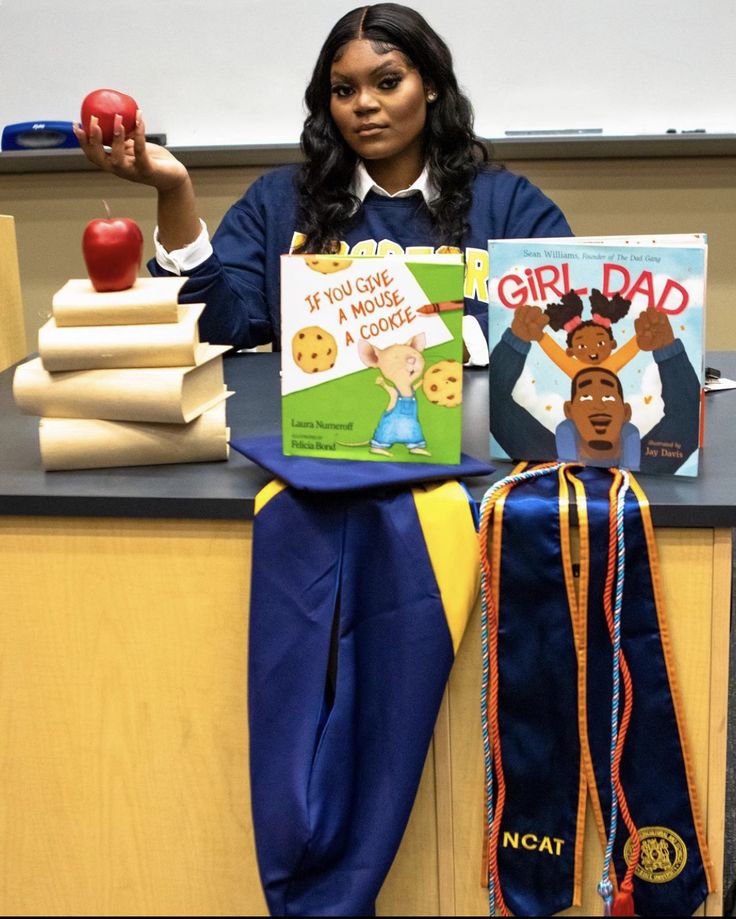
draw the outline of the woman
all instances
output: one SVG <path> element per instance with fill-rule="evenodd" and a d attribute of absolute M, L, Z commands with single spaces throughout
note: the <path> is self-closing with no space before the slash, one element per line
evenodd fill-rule
<path fill-rule="evenodd" d="M 201 339 L 242 348 L 270 342 L 279 348 L 280 255 L 289 251 L 385 254 L 407 251 L 431 252 L 446 246 L 466 251 L 466 340 L 473 358 L 486 363 L 487 347 L 481 333 L 487 330 L 487 240 L 492 238 L 572 235 L 561 211 L 527 180 L 487 164 L 486 148 L 474 137 L 471 105 L 458 87 L 448 47 L 417 12 L 395 3 L 382 3 L 355 9 L 339 19 L 322 48 L 305 96 L 308 113 L 301 138 L 305 164 L 277 169 L 261 177 L 227 213 L 211 241 L 198 216 L 195 195 L 188 171 L 167 149 L 146 143 L 141 115 L 127 140 L 118 117 L 110 152 L 103 147 L 100 128 L 93 118 L 88 135 L 78 125 L 74 130 L 89 160 L 121 177 L 154 186 L 159 194 L 155 260 L 148 265 L 154 276 L 170 273 L 190 276 L 182 300 L 207 303 L 200 321 Z"/>

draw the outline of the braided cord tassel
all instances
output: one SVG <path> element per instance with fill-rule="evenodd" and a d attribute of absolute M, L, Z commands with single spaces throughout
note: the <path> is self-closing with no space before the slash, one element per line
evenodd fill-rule
<path fill-rule="evenodd" d="M 565 464 L 553 463 L 539 466 L 507 476 L 489 488 L 481 502 L 479 535 L 481 568 L 481 634 L 482 658 L 481 715 L 485 770 L 487 844 L 488 864 L 489 916 L 509 915 L 501 890 L 498 872 L 497 847 L 505 796 L 500 738 L 498 728 L 498 614 L 492 595 L 492 569 L 488 555 L 488 540 L 489 526 L 497 500 L 506 495 L 517 485 L 531 479 L 558 471 Z M 496 775 L 497 799 L 494 806 L 494 766 Z"/>
<path fill-rule="evenodd" d="M 619 721 L 621 668 L 621 618 L 624 583 L 625 558 L 624 516 L 625 496 L 629 486 L 628 473 L 624 470 L 616 470 L 614 484 L 611 490 L 611 504 L 616 490 L 615 532 L 609 540 L 609 565 L 605 593 L 609 603 L 613 569 L 611 562 L 613 555 L 612 549 L 615 540 L 615 564 L 616 580 L 612 638 L 613 683 L 612 696 L 610 760 L 611 786 L 611 815 L 609 835 L 605 852 L 603 869 L 598 891 L 604 902 L 606 915 L 611 915 L 613 900 L 613 885 L 611 879 L 611 868 L 612 856 L 618 825 L 620 783 L 618 779 L 618 767 L 620 760 L 619 733 Z"/>
<path fill-rule="evenodd" d="M 633 706 L 633 685 L 629 668 L 623 650 L 619 650 L 619 660 L 621 676 L 624 687 L 624 708 L 619 727 L 614 763 L 613 779 L 615 784 L 620 811 L 629 833 L 632 845 L 631 857 L 623 879 L 619 885 L 619 890 L 613 900 L 612 916 L 635 916 L 633 897 L 633 877 L 640 860 L 641 844 L 638 832 L 630 812 L 623 787 L 620 780 L 620 766 Z M 614 628 L 613 613 L 610 608 L 610 598 L 606 596 L 604 605 L 609 631 L 612 637 Z M 624 506 L 621 511 L 622 516 L 625 512 L 625 493 L 620 500 Z M 614 513 L 611 513 L 612 525 L 615 525 Z M 625 488 L 629 488 L 629 478 Z M 621 539 L 623 540 L 623 529 Z"/>

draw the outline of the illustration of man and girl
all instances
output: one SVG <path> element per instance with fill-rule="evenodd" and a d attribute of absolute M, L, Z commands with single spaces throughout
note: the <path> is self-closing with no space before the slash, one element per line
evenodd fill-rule
<path fill-rule="evenodd" d="M 675 472 L 698 446 L 700 383 L 681 340 L 675 338 L 668 315 L 651 307 L 641 312 L 634 321 L 635 335 L 618 349 L 611 327 L 629 312 L 630 301 L 615 293 L 610 299 L 594 288 L 590 294 L 591 319 L 583 320 L 583 300 L 572 290 L 545 308 L 523 304 L 515 309 L 513 320 L 490 356 L 490 385 L 504 411 L 491 413 L 491 433 L 510 457 L 528 458 L 531 445 L 540 459 L 555 457 L 561 460 L 605 467 L 619 465 L 632 470 Z M 512 392 L 523 370 L 532 342 L 538 342 L 545 354 L 572 379 L 570 397 L 563 405 L 565 418 L 552 432 L 512 398 Z M 618 372 L 641 351 L 650 352 L 658 368 L 662 385 L 663 417 L 646 435 L 644 452 L 640 432 L 631 421 L 631 405 L 626 402 Z M 545 331 L 546 327 L 567 333 L 566 349 Z"/>

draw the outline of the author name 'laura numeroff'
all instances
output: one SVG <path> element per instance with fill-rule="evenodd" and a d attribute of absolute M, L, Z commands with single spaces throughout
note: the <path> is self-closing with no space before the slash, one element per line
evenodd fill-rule
<path fill-rule="evenodd" d="M 339 423 L 318 421 L 301 421 L 292 417 L 291 422 L 292 428 L 303 428 L 327 430 L 344 430 L 351 431 L 354 426 L 354 422 Z"/>

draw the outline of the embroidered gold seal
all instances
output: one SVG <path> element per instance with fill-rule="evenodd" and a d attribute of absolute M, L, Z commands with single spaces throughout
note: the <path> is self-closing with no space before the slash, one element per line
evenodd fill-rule
<path fill-rule="evenodd" d="M 663 827 L 643 827 L 638 829 L 641 846 L 641 854 L 639 864 L 635 870 L 636 877 L 651 883 L 665 883 L 677 877 L 684 869 L 687 859 L 687 849 L 681 837 L 673 831 Z M 632 854 L 632 841 L 629 837 L 624 847 L 624 859 L 630 865 Z"/>

